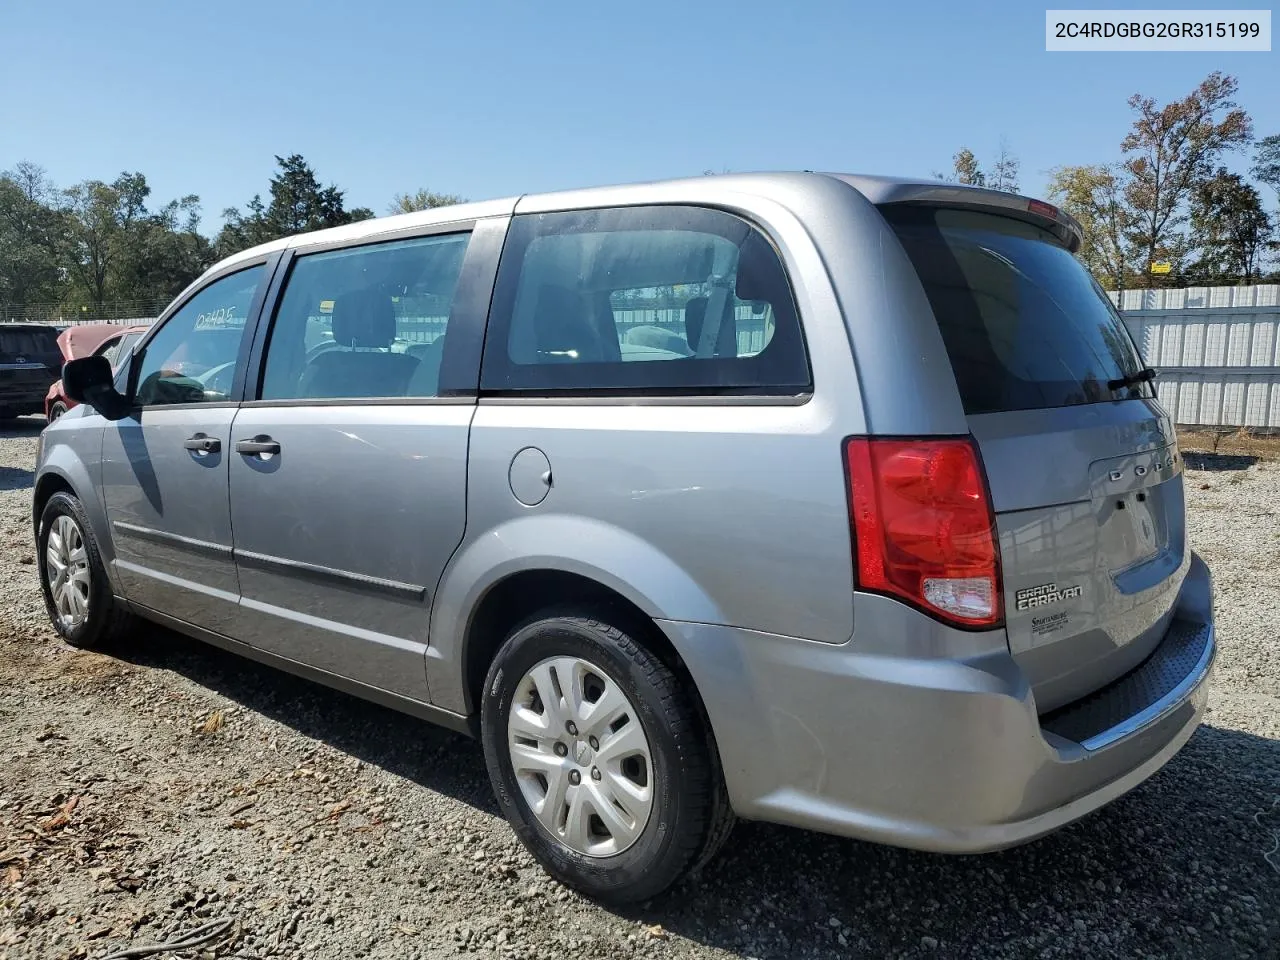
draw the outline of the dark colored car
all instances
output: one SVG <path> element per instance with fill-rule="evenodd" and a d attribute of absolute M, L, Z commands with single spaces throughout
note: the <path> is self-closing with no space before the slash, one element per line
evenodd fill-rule
<path fill-rule="evenodd" d="M 57 336 L 57 345 L 60 351 L 59 371 L 63 362 L 87 356 L 106 356 L 114 369 L 149 326 L 110 324 L 79 324 L 66 328 Z M 51 423 L 77 404 L 67 396 L 60 378 L 49 387 L 44 399 L 44 413 Z"/>
<path fill-rule="evenodd" d="M 0 325 L 0 419 L 7 419 L 27 414 L 43 412 L 45 395 L 50 385 L 60 374 L 63 359 L 56 340 L 57 331 L 48 324 L 6 323 Z"/>

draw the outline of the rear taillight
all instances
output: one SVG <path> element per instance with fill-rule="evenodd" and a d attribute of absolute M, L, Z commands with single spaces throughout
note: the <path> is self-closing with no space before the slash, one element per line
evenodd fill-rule
<path fill-rule="evenodd" d="M 977 449 L 969 439 L 897 439 L 855 438 L 847 440 L 845 448 L 858 587 L 899 597 L 950 623 L 970 627 L 997 626 L 1001 621 L 999 560 L 993 514 Z"/>

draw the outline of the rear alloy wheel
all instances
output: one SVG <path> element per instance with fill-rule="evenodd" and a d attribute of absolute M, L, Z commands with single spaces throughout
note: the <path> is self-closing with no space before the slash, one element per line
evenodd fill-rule
<path fill-rule="evenodd" d="M 68 407 L 62 402 L 57 400 L 50 408 L 48 416 L 48 422 L 52 423 L 68 412 Z"/>
<path fill-rule="evenodd" d="M 37 555 L 43 597 L 50 620 L 57 633 L 71 645 L 84 648 L 98 646 L 113 639 L 125 630 L 132 621 L 131 615 L 113 595 L 92 530 L 80 501 L 71 494 L 60 491 L 50 497 L 42 512 L 38 530 Z"/>
<path fill-rule="evenodd" d="M 566 609 L 547 611 L 516 629 L 499 650 L 486 677 L 481 706 L 481 730 L 488 770 L 501 808 L 522 842 L 553 877 L 591 897 L 614 904 L 651 899 L 714 853 L 733 822 L 714 747 L 692 693 L 668 667 L 629 633 L 605 619 L 609 614 Z"/>
<path fill-rule="evenodd" d="M 650 747 L 633 704 L 601 667 L 577 657 L 556 657 L 541 661 L 522 676 L 508 714 L 508 748 L 513 774 L 529 807 L 545 830 L 571 850 L 593 858 L 619 854 L 632 846 L 648 822 L 653 804 L 652 759 Z"/>

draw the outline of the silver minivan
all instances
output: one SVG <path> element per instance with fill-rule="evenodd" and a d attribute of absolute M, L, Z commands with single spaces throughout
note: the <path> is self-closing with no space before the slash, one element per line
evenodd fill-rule
<path fill-rule="evenodd" d="M 45 600 L 56 631 L 75 646 L 101 645 L 141 618 L 479 737 L 500 806 L 523 842 L 554 877 L 606 902 L 648 899 L 715 854 L 740 816 L 937 852 L 985 852 L 1036 838 L 1094 810 L 1150 777 L 1188 740 L 1202 716 L 1215 652 L 1210 572 L 1187 545 L 1182 470 L 1173 425 L 1115 308 L 1077 261 L 1078 224 L 1041 200 L 931 181 L 801 173 L 720 176 L 474 203 L 364 222 L 273 242 L 219 262 L 177 299 L 114 374 L 101 357 L 70 362 L 63 373 L 68 395 L 84 402 L 43 432 L 32 507 Z"/>

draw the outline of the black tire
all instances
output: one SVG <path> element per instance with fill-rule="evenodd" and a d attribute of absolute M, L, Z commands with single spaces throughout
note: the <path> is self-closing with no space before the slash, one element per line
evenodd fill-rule
<path fill-rule="evenodd" d="M 49 617 L 55 631 L 70 645 L 84 649 L 100 647 L 120 637 L 134 622 L 132 616 L 112 592 L 92 529 L 81 503 L 74 495 L 60 491 L 51 495 L 42 512 L 37 536 L 37 560 L 42 592 Z M 71 625 L 61 618 L 51 589 L 48 568 L 48 541 L 55 522 L 61 516 L 69 516 L 79 529 L 88 566 L 89 578 L 87 613 L 81 622 Z"/>
<path fill-rule="evenodd" d="M 683 688 L 677 677 L 630 633 L 604 620 L 608 613 L 553 608 L 516 628 L 500 649 L 488 671 L 481 702 L 482 737 L 487 767 L 500 807 L 523 844 L 553 878 L 603 903 L 621 904 L 646 900 L 659 894 L 715 853 L 733 823 L 714 746 L 690 691 Z M 632 703 L 651 749 L 653 772 L 653 803 L 646 826 L 630 846 L 613 856 L 601 857 L 576 852 L 539 823 L 516 781 L 507 741 L 508 718 L 519 683 L 527 672 L 542 661 L 555 656 L 576 656 L 602 669 Z"/>
<path fill-rule="evenodd" d="M 57 401 L 51 405 L 48 417 L 48 422 L 52 423 L 58 419 L 66 413 L 68 409 L 66 405 L 61 401 Z"/>

